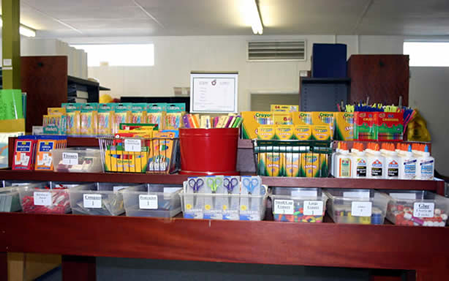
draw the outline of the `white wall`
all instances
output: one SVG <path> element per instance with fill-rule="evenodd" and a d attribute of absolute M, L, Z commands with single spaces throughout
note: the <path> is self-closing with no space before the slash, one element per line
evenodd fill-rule
<path fill-rule="evenodd" d="M 99 78 L 102 85 L 112 89 L 111 93 L 115 96 L 135 96 L 142 95 L 165 96 L 173 95 L 173 87 L 189 87 L 189 73 L 193 70 L 215 71 L 219 70 L 230 71 L 239 71 L 239 111 L 250 110 L 250 92 L 279 92 L 286 93 L 299 91 L 299 70 L 310 70 L 310 56 L 313 43 L 346 43 L 348 50 L 348 59 L 351 54 L 402 54 L 404 40 L 416 39 L 421 40 L 440 40 L 449 38 L 389 36 L 365 36 L 347 35 L 343 36 L 325 35 L 305 35 L 303 36 L 277 36 L 273 37 L 241 36 L 174 37 L 132 38 L 74 38 L 68 43 L 97 43 L 101 42 L 112 43 L 122 42 L 137 43 L 155 43 L 155 65 L 151 67 L 89 67 L 89 77 Z M 448 117 L 444 117 L 442 113 L 447 109 L 449 97 L 446 93 L 449 86 L 449 68 L 411 68 L 410 93 L 410 105 L 419 108 L 423 116 L 427 120 L 432 137 L 433 149 L 438 169 L 441 173 L 449 175 L 449 151 L 444 143 L 449 137 Z M 307 39 L 307 62 L 246 62 L 246 42 L 250 40 L 266 40 L 299 39 Z"/>

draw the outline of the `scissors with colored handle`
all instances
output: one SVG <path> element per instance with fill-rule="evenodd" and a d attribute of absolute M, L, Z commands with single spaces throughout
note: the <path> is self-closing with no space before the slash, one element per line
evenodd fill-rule
<path fill-rule="evenodd" d="M 254 190 L 258 185 L 259 187 L 259 180 L 256 178 L 251 178 L 253 179 L 248 178 L 244 178 L 243 181 L 243 185 L 247 190 L 250 195 L 254 192 Z"/>
<path fill-rule="evenodd" d="M 208 178 L 206 181 L 207 186 L 210 188 L 213 193 L 214 193 L 218 190 L 216 189 L 223 184 L 223 180 L 220 178 Z"/>
<path fill-rule="evenodd" d="M 233 190 L 237 185 L 238 187 L 238 180 L 235 178 L 230 178 L 232 179 L 226 178 L 224 180 L 224 185 L 226 189 L 227 189 L 229 194 L 231 194 Z"/>
<path fill-rule="evenodd" d="M 201 179 L 189 179 L 188 184 L 192 189 L 196 194 L 200 188 L 204 185 L 204 181 Z"/>

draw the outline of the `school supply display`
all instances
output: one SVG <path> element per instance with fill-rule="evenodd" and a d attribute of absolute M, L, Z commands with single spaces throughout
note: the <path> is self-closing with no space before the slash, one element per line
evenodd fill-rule
<path fill-rule="evenodd" d="M 273 140 L 253 140 L 256 163 L 256 173 L 261 176 L 284 177 L 329 177 L 329 169 L 330 155 L 332 154 L 331 141 L 303 141 L 293 140 L 289 141 Z"/>
<path fill-rule="evenodd" d="M 266 204 L 266 195 L 267 191 L 266 186 L 262 185 L 261 177 L 255 176 L 242 176 L 241 178 L 236 176 L 209 176 L 205 177 L 192 177 L 183 183 L 183 190 L 180 194 L 184 218 L 199 219 L 239 220 L 262 220 L 264 216 Z"/>
<path fill-rule="evenodd" d="M 209 115 L 189 114 L 185 114 L 182 119 L 184 129 L 185 128 L 200 128 L 204 129 L 215 128 L 239 128 L 243 121 L 242 115 L 231 114 L 227 115 L 223 115 L 212 117 Z"/>

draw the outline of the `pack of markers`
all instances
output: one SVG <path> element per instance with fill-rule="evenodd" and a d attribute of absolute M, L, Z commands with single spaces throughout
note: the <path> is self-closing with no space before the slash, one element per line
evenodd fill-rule
<path fill-rule="evenodd" d="M 182 207 L 184 218 L 197 219 L 232 220 L 240 220 L 259 221 L 264 218 L 266 205 L 267 193 L 267 188 L 262 182 L 260 176 L 207 176 L 205 177 L 192 177 L 183 183 L 183 190 L 180 194 Z"/>

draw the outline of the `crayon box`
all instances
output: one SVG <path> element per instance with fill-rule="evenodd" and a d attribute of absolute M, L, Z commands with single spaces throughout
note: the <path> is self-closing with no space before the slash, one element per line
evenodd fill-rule
<path fill-rule="evenodd" d="M 378 139 L 377 128 L 375 124 L 376 116 L 379 112 L 354 112 L 354 140 L 367 141 L 376 140 Z"/>
<path fill-rule="evenodd" d="M 292 120 L 294 125 L 312 125 L 312 112 L 292 112 Z"/>
<path fill-rule="evenodd" d="M 380 112 L 375 115 L 375 124 L 377 128 L 378 141 L 403 141 L 403 133 L 404 129 L 403 122 L 403 113 L 387 112 Z"/>
<path fill-rule="evenodd" d="M 282 105 L 272 104 L 270 107 L 271 111 L 274 112 L 297 112 L 299 110 L 299 106 L 297 105 Z"/>
<path fill-rule="evenodd" d="M 335 125 L 334 140 L 350 141 L 354 140 L 354 113 L 350 112 L 336 112 L 335 115 Z"/>
<path fill-rule="evenodd" d="M 274 113 L 266 111 L 264 112 L 247 111 L 242 113 L 243 122 L 242 125 L 242 139 L 257 139 L 257 131 L 260 125 L 274 125 L 273 114 Z"/>

